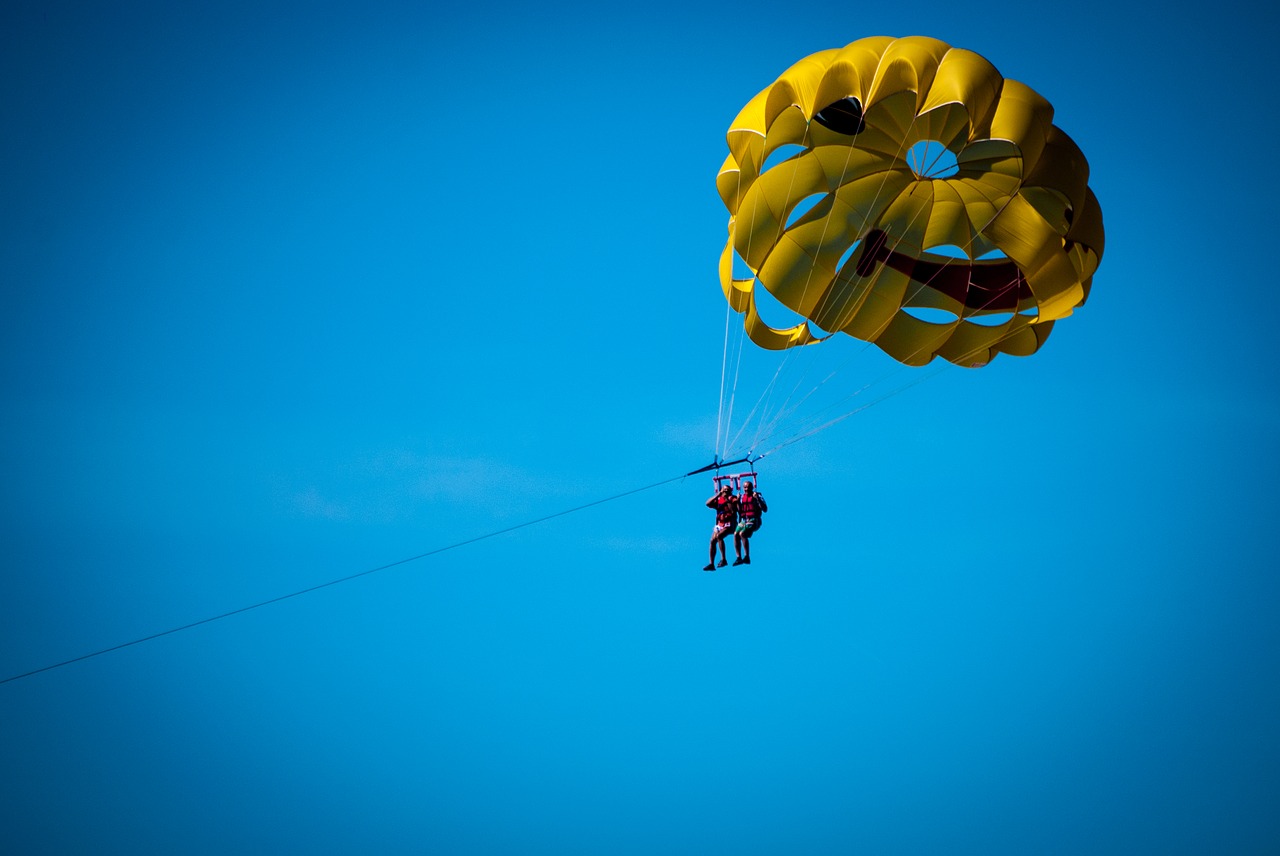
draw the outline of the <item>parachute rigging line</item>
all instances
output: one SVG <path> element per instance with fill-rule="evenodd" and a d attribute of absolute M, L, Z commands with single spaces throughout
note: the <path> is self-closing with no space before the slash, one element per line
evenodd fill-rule
<path fill-rule="evenodd" d="M 718 456 L 721 450 L 721 443 L 725 428 L 724 418 L 725 400 L 725 387 L 730 335 L 730 328 L 733 316 L 732 307 L 727 305 L 726 310 L 724 345 L 720 386 L 719 404 L 717 418 L 717 429 L 714 453 Z"/>
<path fill-rule="evenodd" d="M 758 397 L 738 431 L 733 436 L 732 441 L 728 441 L 723 449 L 717 447 L 717 454 L 728 455 L 751 424 L 758 410 L 760 415 L 750 447 L 755 448 L 765 421 L 775 385 L 785 368 L 795 357 L 791 349 L 787 349 L 779 362 L 772 379 Z M 736 339 L 739 349 L 739 366 L 741 362 L 741 351 L 746 349 L 746 337 L 744 328 L 737 326 Z M 789 178 L 787 196 L 789 197 L 795 185 L 796 174 L 793 170 Z M 809 138 L 809 129 L 807 125 L 800 144 L 807 146 Z M 842 180 L 847 171 L 851 153 L 846 155 L 846 161 L 842 171 Z M 725 426 L 726 438 L 732 427 L 731 422 Z M 753 235 L 748 237 L 748 254 L 749 256 Z M 804 289 L 806 295 L 810 284 L 807 278 Z M 781 230 L 785 230 L 786 226 L 785 222 L 778 225 Z M 785 407 L 790 396 L 780 406 Z M 759 205 L 758 198 L 752 205 Z M 810 269 L 810 280 L 813 275 Z M 824 234 L 826 226 L 824 222 Z"/>
<path fill-rule="evenodd" d="M 792 445 L 817 434 L 849 418 L 932 378 L 952 367 L 949 363 L 945 363 L 931 372 L 914 378 L 909 383 L 867 403 L 858 406 L 808 431 L 796 435 L 777 444 L 765 452 L 761 453 L 758 457 L 762 457 L 787 446 Z M 855 395 L 865 391 L 866 387 L 854 394 Z"/>
<path fill-rule="evenodd" d="M 815 435 L 871 407 L 897 395 L 954 367 L 949 360 L 931 372 L 918 376 L 903 386 L 865 404 L 857 406 L 809 430 L 805 430 L 808 425 L 812 425 L 831 409 L 860 395 L 872 387 L 906 370 L 906 364 L 900 364 L 881 377 L 850 393 L 838 401 L 826 406 L 800 422 L 792 436 L 778 443 L 759 455 L 756 459 Z M 869 343 L 833 371 L 818 385 L 824 384 L 855 358 L 870 347 Z M 775 421 L 774 426 L 784 417 L 797 410 L 815 390 L 811 390 L 788 414 L 780 414 Z M 783 433 L 780 428 L 759 439 L 757 444 Z M 988 303 L 973 308 L 972 315 L 960 317 L 971 317 L 986 308 Z M 911 353 L 908 357 L 913 357 L 923 352 L 923 347 Z M 1000 343 L 1011 334 L 1007 334 L 995 342 Z"/>
<path fill-rule="evenodd" d="M 816 358 L 801 372 L 790 392 L 786 393 L 771 416 L 770 410 L 777 384 L 785 369 L 797 358 L 796 352 L 803 348 L 788 348 L 781 357 L 773 377 L 760 394 L 737 432 L 728 440 L 732 427 L 732 398 L 726 420 L 718 420 L 716 453 L 727 455 L 752 424 L 753 419 L 759 412 L 750 446 L 753 450 L 765 439 L 781 432 L 780 424 L 798 410 L 818 388 L 812 388 L 793 406 L 792 401 L 800 392 L 810 371 L 816 363 Z M 859 233 L 865 231 L 868 218 L 887 183 L 889 175 L 887 171 L 882 174 L 871 205 L 864 214 Z M 857 145 L 856 141 L 847 148 L 839 179 L 835 183 L 836 189 L 844 184 Z M 802 289 L 801 304 L 812 285 L 814 269 L 810 267 Z M 741 350 L 745 350 L 745 333 L 739 326 L 736 341 L 740 350 L 738 359 L 739 367 L 741 362 Z M 797 173 L 793 171 L 789 179 L 787 197 L 791 195 Z M 832 298 L 832 292 L 826 292 L 819 302 L 819 310 Z M 868 342 L 844 364 L 870 349 L 872 343 Z M 899 143 L 895 157 L 904 156 L 905 136 Z M 822 386 L 838 372 L 839 367 L 828 374 L 817 386 Z M 807 125 L 800 145 L 806 145 L 809 138 L 809 128 Z M 725 349 L 728 350 L 730 330 L 726 322 Z M 724 392 L 722 371 L 721 413 L 724 414 Z M 915 126 L 919 116 L 913 115 L 908 131 Z M 829 219 L 824 218 L 822 237 L 830 224 Z M 787 223 L 779 222 L 779 229 L 785 231 Z M 927 283 L 918 287 L 913 296 L 926 287 Z M 748 237 L 748 256 L 753 237 Z M 738 379 L 735 373 L 734 392 L 736 393 Z M 918 211 L 912 216 L 912 222 L 922 213 Z M 720 446 L 722 434 L 726 442 L 724 448 Z M 828 193 L 834 198 L 835 189 Z M 948 258 L 943 267 L 952 262 Z"/>
<path fill-rule="evenodd" d="M 691 473 L 673 477 L 521 523 L 467 539 L 373 568 L 182 625 L 25 672 L 0 679 L 0 684 L 5 684 L 187 630 L 354 580 L 501 535 L 505 534 L 649 490 L 686 478 Z"/>
<path fill-rule="evenodd" d="M 732 407 L 729 412 L 729 423 L 717 426 L 717 452 L 728 454 L 751 425 L 752 420 L 759 413 L 750 448 L 757 449 L 762 443 L 783 433 L 786 428 L 784 423 L 798 412 L 809 398 L 850 363 L 871 348 L 874 343 L 868 342 L 793 403 L 794 399 L 799 396 L 814 362 L 804 369 L 790 392 L 784 396 L 776 411 L 769 415 L 777 383 L 783 371 L 803 347 L 789 348 L 784 352 L 773 377 L 760 394 L 741 426 L 721 451 L 720 446 L 721 436 L 727 437 L 731 429 Z M 806 432 L 806 427 L 818 421 L 824 413 L 843 402 L 855 397 L 881 381 L 874 381 L 856 390 L 840 400 L 801 420 L 792 438 L 772 447 L 772 451 L 820 432 L 867 408 L 938 374 L 941 370 L 910 383 L 866 405 L 861 405 Z M 907 299 L 908 303 L 931 285 L 952 264 L 958 263 L 958 259 L 945 258 L 928 279 L 917 284 Z M 875 207 L 874 203 L 884 191 L 889 176 L 888 172 L 883 172 L 871 205 L 864 214 L 860 233 L 865 230 L 870 213 Z M 994 294 L 983 305 L 962 308 L 959 319 L 964 320 L 977 315 L 998 296 Z M 836 186 L 841 186 L 847 173 L 853 152 L 857 147 L 856 141 L 849 148 Z M 908 135 L 903 135 L 894 158 L 904 157 Z M 802 291 L 801 303 L 812 282 L 813 268 L 809 269 Z M 943 146 L 926 169 L 926 173 L 941 158 L 946 150 Z M 995 220 L 1009 203 L 1007 202 L 992 214 L 988 223 Z M 833 296 L 829 291 L 819 300 L 819 307 L 824 306 Z M 908 227 L 924 212 L 921 208 L 912 215 Z M 920 115 L 913 115 L 908 130 L 914 127 Z M 909 356 L 914 357 L 926 350 L 923 345 Z M 972 237 L 963 250 L 972 249 Z M 997 343 L 1012 335 L 1011 331 L 1000 338 Z M 726 350 L 728 346 L 729 330 L 726 326 Z M 824 237 L 828 223 L 824 219 L 823 232 Z M 891 375 L 906 367 L 901 364 Z M 795 175 L 793 171 L 790 186 L 794 185 Z M 780 224 L 780 229 L 786 229 L 785 224 Z"/>
<path fill-rule="evenodd" d="M 918 377 L 903 386 L 864 405 L 860 405 L 809 430 L 805 428 L 815 423 L 827 412 L 841 404 L 857 397 L 872 387 L 906 370 L 906 364 L 900 364 L 878 379 L 870 382 L 800 421 L 791 437 L 778 443 L 762 453 L 760 457 L 821 432 L 870 407 L 935 377 L 953 366 L 952 362 L 945 362 L 935 370 Z M 807 398 L 815 392 L 816 388 L 808 393 L 786 413 L 780 413 L 764 437 L 757 439 L 757 445 L 784 432 L 778 425 L 782 419 L 799 409 Z M 868 343 L 820 382 L 819 386 L 826 383 L 855 358 L 872 346 Z M 974 307 L 970 317 L 986 308 L 987 303 Z M 923 352 L 923 347 L 911 353 L 908 357 L 913 357 Z M 995 341 L 1000 343 L 1010 334 Z"/>
<path fill-rule="evenodd" d="M 736 326 L 731 323 L 735 315 L 731 306 L 726 306 L 726 314 L 724 346 L 717 427 L 716 444 L 713 451 L 716 458 L 728 454 L 729 432 L 733 419 L 733 410 L 740 377 L 741 364 L 744 351 L 744 335 L 731 333 Z M 728 381 L 728 364 L 731 357 L 734 363 L 731 382 Z"/>
<path fill-rule="evenodd" d="M 900 363 L 880 378 L 866 384 L 838 400 L 799 420 L 799 424 L 795 426 L 793 438 L 775 446 L 769 451 L 774 451 L 793 442 L 816 434 L 871 406 L 938 374 L 940 370 L 907 384 L 896 391 L 887 394 L 869 404 L 856 406 L 849 411 L 810 430 L 805 429 L 821 419 L 825 413 L 851 399 L 856 398 L 868 389 L 906 370 L 907 366 Z M 783 433 L 787 428 L 785 422 L 798 412 L 809 398 L 842 370 L 872 347 L 872 343 L 867 342 L 847 359 L 833 369 L 793 405 L 792 401 L 799 393 L 810 369 L 806 369 L 769 424 L 759 426 L 753 446 L 757 448 L 763 442 Z M 917 294 L 932 282 L 932 278 L 916 287 L 913 296 Z M 952 260 L 948 259 L 939 266 L 938 276 Z M 924 350 L 923 346 L 909 356 L 914 357 Z M 909 225 L 920 215 L 918 211 L 912 218 Z M 975 307 L 975 313 L 985 307 Z"/>

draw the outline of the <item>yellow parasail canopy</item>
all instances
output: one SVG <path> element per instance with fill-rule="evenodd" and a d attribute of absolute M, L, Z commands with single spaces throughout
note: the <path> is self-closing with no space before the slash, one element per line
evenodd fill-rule
<path fill-rule="evenodd" d="M 1055 322 L 1085 302 L 1103 251 L 1102 209 L 1088 186 L 1088 166 L 1082 151 L 1053 122 L 1053 106 L 1026 85 L 1005 78 L 982 56 L 928 37 L 869 37 L 803 58 L 745 105 L 728 130 L 728 155 L 717 178 L 717 189 L 729 212 L 728 239 L 720 260 L 721 287 L 733 309 L 744 314 L 745 332 L 761 347 L 777 350 L 808 344 L 838 331 L 875 344 L 899 362 L 922 366 L 938 356 L 962 366 L 986 366 L 999 352 L 1028 356 L 1043 344 Z M 768 325 L 757 310 L 757 284 L 805 321 L 781 330 Z"/>

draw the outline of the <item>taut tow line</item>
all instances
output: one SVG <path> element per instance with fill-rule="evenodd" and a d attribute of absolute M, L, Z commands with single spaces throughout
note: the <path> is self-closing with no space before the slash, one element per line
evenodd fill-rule
<path fill-rule="evenodd" d="M 373 574 L 497 536 L 508 533 L 665 485 L 688 477 L 679 475 L 524 522 L 460 541 L 419 554 L 322 583 L 138 638 L 25 672 L 0 679 L 0 684 L 5 684 L 115 651 L 174 634 L 296 597 Z"/>

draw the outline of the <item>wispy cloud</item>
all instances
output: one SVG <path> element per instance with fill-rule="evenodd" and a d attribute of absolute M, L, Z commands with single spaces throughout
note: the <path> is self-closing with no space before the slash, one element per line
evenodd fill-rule
<path fill-rule="evenodd" d="M 351 513 L 349 508 L 339 503 L 329 500 L 322 496 L 317 488 L 312 487 L 296 493 L 292 497 L 292 505 L 295 511 L 306 517 L 312 517 L 333 520 L 345 520 L 350 519 Z"/>
<path fill-rule="evenodd" d="M 443 506 L 462 507 L 501 519 L 526 511 L 531 507 L 546 507 L 546 500 L 576 499 L 577 487 L 563 478 L 535 472 L 514 463 L 493 458 L 427 454 L 405 449 L 391 449 L 358 456 L 319 473 L 296 474 L 286 479 L 290 510 L 303 516 L 337 521 L 396 522 L 426 514 Z"/>
<path fill-rule="evenodd" d="M 656 535 L 654 536 L 617 536 L 600 539 L 598 543 L 607 550 L 620 552 L 671 555 L 683 553 L 697 554 L 699 547 L 705 552 L 705 546 L 694 540 L 686 537 L 667 537 Z"/>

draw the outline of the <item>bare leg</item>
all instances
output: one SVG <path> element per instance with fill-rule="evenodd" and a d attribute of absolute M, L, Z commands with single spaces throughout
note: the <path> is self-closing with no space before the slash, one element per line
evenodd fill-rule
<path fill-rule="evenodd" d="M 727 564 L 725 540 L 730 532 L 727 529 L 712 536 L 709 547 L 709 564 L 707 569 L 711 569 L 715 563 L 716 555 L 716 545 L 719 544 L 721 559 L 721 565 Z"/>

